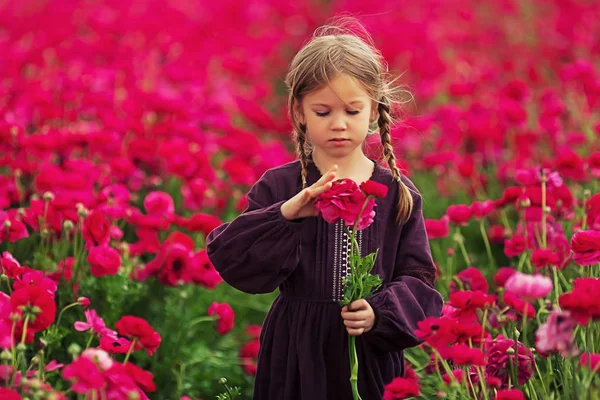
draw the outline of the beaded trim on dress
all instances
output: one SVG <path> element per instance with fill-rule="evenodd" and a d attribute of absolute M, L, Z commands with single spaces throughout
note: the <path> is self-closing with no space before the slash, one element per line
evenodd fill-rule
<path fill-rule="evenodd" d="M 333 268 L 333 278 L 332 299 L 337 302 L 343 300 L 343 280 L 350 272 L 349 259 L 349 255 L 351 251 L 351 239 L 344 229 L 344 222 L 340 220 L 335 224 Z M 357 238 L 359 255 L 362 255 L 363 230 L 357 231 Z"/>

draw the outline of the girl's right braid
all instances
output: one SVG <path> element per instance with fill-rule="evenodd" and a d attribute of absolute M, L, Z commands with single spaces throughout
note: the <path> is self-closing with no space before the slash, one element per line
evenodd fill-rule
<path fill-rule="evenodd" d="M 306 142 L 305 136 L 306 132 L 306 126 L 302 124 L 297 123 L 295 127 L 296 141 L 296 152 L 301 164 L 301 169 L 302 189 L 306 188 L 307 186 L 308 158 L 306 154 L 305 142 Z"/>
<path fill-rule="evenodd" d="M 380 136 L 383 149 L 383 153 L 394 178 L 398 182 L 400 190 L 398 204 L 398 210 L 397 221 L 400 223 L 405 223 L 409 218 L 412 212 L 413 204 L 413 199 L 407 186 L 401 181 L 401 172 L 397 166 L 393 148 L 391 141 L 390 128 L 391 122 L 390 107 L 384 96 L 379 105 L 378 109 L 379 113 L 378 123 Z"/>

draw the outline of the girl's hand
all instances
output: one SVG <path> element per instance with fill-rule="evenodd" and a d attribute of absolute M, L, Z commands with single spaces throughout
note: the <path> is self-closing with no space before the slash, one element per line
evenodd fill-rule
<path fill-rule="evenodd" d="M 368 302 L 363 299 L 359 299 L 350 304 L 350 312 L 347 305 L 342 308 L 341 315 L 349 335 L 353 336 L 357 336 L 369 331 L 372 329 L 375 322 L 375 315 L 372 308 Z"/>
<path fill-rule="evenodd" d="M 332 182 L 336 179 L 337 165 L 333 165 L 331 169 L 324 174 L 316 183 L 309 187 L 302 190 L 296 195 L 281 205 L 281 212 L 285 219 L 292 220 L 317 215 L 317 211 L 313 204 L 315 199 L 321 194 L 332 187 Z"/>

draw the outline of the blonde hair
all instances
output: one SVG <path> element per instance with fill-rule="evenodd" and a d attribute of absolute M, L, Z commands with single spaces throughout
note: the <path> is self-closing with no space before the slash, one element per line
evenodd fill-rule
<path fill-rule="evenodd" d="M 413 199 L 408 187 L 401 179 L 402 175 L 397 165 L 391 140 L 390 129 L 394 121 L 392 115 L 393 106 L 402 103 L 399 95 L 409 93 L 393 85 L 395 79 L 390 79 L 387 64 L 380 52 L 376 49 L 370 36 L 363 26 L 351 16 L 335 19 L 332 24 L 318 28 L 311 39 L 293 58 L 285 80 L 289 92 L 288 109 L 293 128 L 293 137 L 296 144 L 296 153 L 301 163 L 303 188 L 306 187 L 307 170 L 310 151 L 310 147 L 306 139 L 306 126 L 299 121 L 296 108 L 307 93 L 323 88 L 339 73 L 347 74 L 360 82 L 370 97 L 377 105 L 378 117 L 377 121 L 378 131 L 383 149 L 383 155 L 395 180 L 397 180 L 400 189 L 399 194 L 397 219 L 398 223 L 405 223 L 411 215 L 413 207 Z"/>

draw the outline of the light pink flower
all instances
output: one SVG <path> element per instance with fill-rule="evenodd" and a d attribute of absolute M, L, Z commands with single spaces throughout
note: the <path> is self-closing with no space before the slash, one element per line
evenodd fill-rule
<path fill-rule="evenodd" d="M 545 276 L 538 274 L 532 275 L 524 274 L 520 272 L 516 272 L 508 278 L 505 285 L 505 289 L 522 298 L 531 299 L 539 299 L 544 297 L 549 293 L 550 293 L 553 287 L 552 280 Z"/>
<path fill-rule="evenodd" d="M 555 309 L 548 317 L 545 323 L 540 326 L 536 333 L 536 349 L 541 352 L 547 353 L 552 351 L 560 353 L 564 357 L 571 357 L 577 354 L 578 351 L 574 344 L 573 330 L 577 324 L 576 320 L 572 318 L 569 311 L 562 311 Z"/>
<path fill-rule="evenodd" d="M 87 322 L 76 321 L 74 324 L 74 328 L 78 331 L 82 332 L 84 331 L 91 330 L 95 335 L 100 336 L 108 336 L 114 338 L 118 337 L 116 331 L 110 329 L 106 327 L 104 320 L 98 316 L 95 310 L 89 309 L 84 312 L 85 317 Z"/>

